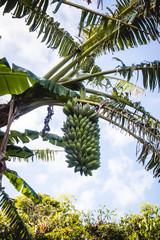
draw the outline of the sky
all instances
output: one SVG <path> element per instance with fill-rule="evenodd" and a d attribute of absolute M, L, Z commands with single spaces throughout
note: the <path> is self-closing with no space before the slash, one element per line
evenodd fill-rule
<path fill-rule="evenodd" d="M 92 210 L 104 205 L 111 210 L 116 209 L 120 216 L 125 212 L 139 212 L 139 204 L 146 202 L 159 205 L 160 187 L 158 179 L 154 179 L 151 171 L 147 172 L 142 165 L 136 162 L 136 140 L 117 129 L 100 119 L 100 127 L 101 166 L 98 170 L 94 171 L 93 176 L 89 177 L 82 176 L 78 173 L 75 174 L 73 169 L 68 169 L 65 160 L 65 153 L 62 149 L 41 140 L 35 140 L 25 146 L 34 149 L 43 149 L 48 148 L 62 151 L 55 154 L 55 160 L 48 162 L 36 159 L 32 162 L 16 161 L 8 163 L 7 167 L 17 172 L 36 192 L 45 193 L 56 198 L 59 194 L 74 195 L 76 199 L 75 205 L 78 209 L 85 210 L 89 209 Z M 0 58 L 6 57 L 10 65 L 13 63 L 29 70 L 41 77 L 45 74 L 56 64 L 60 61 L 57 52 L 47 48 L 37 37 L 37 33 L 30 33 L 23 20 L 12 19 L 10 14 L 2 15 L 2 9 L 0 12 L 0 34 L 2 37 L 0 41 Z M 159 60 L 160 45 L 154 42 L 146 46 L 142 46 L 135 49 L 131 49 L 121 52 L 117 52 L 100 56 L 97 62 L 102 69 L 114 69 L 118 64 L 112 57 L 119 57 L 125 64 L 139 63 L 145 60 L 150 61 Z M 44 119 L 47 114 L 47 107 L 41 107 L 21 117 L 13 123 L 12 129 L 20 131 L 28 129 L 41 131 L 44 125 Z M 70 31 L 73 36 L 77 36 L 78 32 L 78 25 L 77 21 L 80 11 L 76 10 L 71 7 L 62 7 L 54 17 L 57 20 L 61 22 L 61 26 Z M 155 117 L 160 118 L 159 106 L 160 100 L 157 90 L 153 93 L 147 91 L 139 98 L 142 102 L 147 111 L 151 112 Z M 50 123 L 51 133 L 57 134 L 62 136 L 63 134 L 61 129 L 66 118 L 61 107 L 54 107 L 54 115 Z M 14 198 L 21 194 L 16 191 L 5 177 L 3 179 L 3 186 L 10 197 Z M 79 0 L 82 5 L 86 3 Z M 93 3 L 92 7 L 96 7 Z"/>

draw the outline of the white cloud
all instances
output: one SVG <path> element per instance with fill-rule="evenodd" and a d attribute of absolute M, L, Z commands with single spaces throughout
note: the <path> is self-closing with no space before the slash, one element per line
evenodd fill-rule
<path fill-rule="evenodd" d="M 122 156 L 114 158 L 108 160 L 109 175 L 108 179 L 104 182 L 103 189 L 103 190 L 107 195 L 107 191 L 108 192 L 112 195 L 114 204 L 116 206 L 126 207 L 128 205 L 144 200 L 145 194 L 146 191 L 151 189 L 153 183 L 153 179 L 151 174 L 147 172 L 143 169 L 138 170 L 134 169 L 133 160 L 129 158 L 124 155 L 120 155 Z"/>
<path fill-rule="evenodd" d="M 104 124 L 104 121 L 101 125 L 101 137 L 103 141 L 108 139 L 111 144 L 113 149 L 118 149 L 116 148 L 120 149 L 129 144 L 135 141 L 133 137 L 130 136 L 124 132 L 121 132 L 120 129 L 116 128 L 111 125 L 110 125 L 107 123 Z"/>
<path fill-rule="evenodd" d="M 35 183 L 35 184 L 39 184 L 44 185 L 47 183 L 48 179 L 48 175 L 46 174 L 40 173 L 42 174 L 39 174 L 34 177 Z"/>
<path fill-rule="evenodd" d="M 94 189 L 89 190 L 83 191 L 78 200 L 76 204 L 76 207 L 80 210 L 94 209 L 95 205 L 96 190 Z"/>
<path fill-rule="evenodd" d="M 7 168 L 8 166 L 11 170 L 12 169 L 16 171 L 21 168 L 25 167 L 27 163 L 23 160 L 21 161 L 15 160 L 17 161 L 10 161 L 5 164 L 7 164 Z"/>
<path fill-rule="evenodd" d="M 5 14 L 3 17 L 1 13 L 0 17 L 1 21 L 0 20 L 1 36 L 2 36 L 0 48 L 1 54 L 1 58 L 5 56 L 11 65 L 13 63 L 29 70 L 36 74 L 37 76 L 41 77 L 47 72 L 56 64 L 60 61 L 60 59 L 57 54 L 56 50 L 54 51 L 46 47 L 45 43 L 41 43 L 41 39 L 37 39 L 37 32 L 29 33 L 29 28 L 24 21 L 24 19 L 13 19 L 10 14 Z"/>

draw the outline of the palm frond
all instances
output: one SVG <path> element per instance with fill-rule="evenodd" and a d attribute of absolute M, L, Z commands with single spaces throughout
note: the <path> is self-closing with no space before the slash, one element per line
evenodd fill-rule
<path fill-rule="evenodd" d="M 112 124 L 116 127 L 117 126 L 122 131 L 126 132 L 133 137 L 138 140 L 142 149 L 136 152 L 138 157 L 137 161 L 142 163 L 145 167 L 147 171 L 152 170 L 153 170 L 153 173 L 154 177 L 159 178 L 160 176 L 160 149 L 159 145 L 160 139 L 160 123 L 158 120 L 154 119 L 151 117 L 149 117 L 148 113 L 142 115 L 137 111 L 132 112 L 126 109 L 121 104 L 121 108 L 118 103 L 117 105 L 109 102 L 105 103 L 102 102 L 103 109 L 99 116 L 103 119 L 107 121 Z"/>
<path fill-rule="evenodd" d="M 130 100 L 129 100 L 127 96 L 115 96 L 104 93 L 90 89 L 86 89 L 86 92 L 88 92 L 92 93 L 91 97 L 87 98 L 88 103 L 92 104 L 97 106 L 99 110 L 98 110 L 100 117 L 117 126 L 128 133 L 133 136 L 138 140 L 141 139 L 142 142 L 148 141 L 154 143 L 155 145 L 159 142 L 160 138 L 160 123 L 157 119 L 150 115 L 150 113 L 146 111 L 144 107 L 143 108 L 139 102 L 134 102 L 134 103 Z M 100 99 L 96 100 L 97 96 L 101 96 L 101 101 Z M 78 100 L 83 102 L 87 101 L 86 100 Z M 95 93 L 95 98 L 93 97 L 94 95 Z"/>
<path fill-rule="evenodd" d="M 58 27 L 61 25 L 56 21 L 54 21 L 54 18 L 46 14 L 47 9 L 49 4 L 49 0 L 42 0 L 38 1 L 36 0 L 20 1 L 16 0 L 12 1 L 8 0 L 3 0 L 5 1 L 1 1 L 0 6 L 1 8 L 5 4 L 3 14 L 8 13 L 14 10 L 13 14 L 13 18 L 21 18 L 25 17 L 26 21 L 26 25 L 30 26 L 28 30 L 32 32 L 34 31 L 38 31 L 38 39 L 41 35 L 43 36 L 41 41 L 46 43 L 47 47 L 52 48 L 50 49 L 55 49 L 59 48 L 59 55 L 62 56 L 66 56 L 70 53 L 77 48 L 78 44 L 74 40 L 69 33 L 62 28 Z"/>
<path fill-rule="evenodd" d="M 102 48 L 104 52 L 109 51 L 115 51 L 124 50 L 125 48 L 136 47 L 139 45 L 147 44 L 151 39 L 156 41 L 159 37 L 159 34 L 157 22 L 154 14 L 150 15 L 149 17 L 145 15 L 145 8 L 141 2 L 141 5 L 135 3 L 137 1 L 129 1 L 117 1 L 116 9 L 115 12 L 112 12 L 112 16 L 110 13 L 99 17 L 98 13 L 94 13 L 84 10 L 81 17 L 80 24 L 80 32 L 82 29 L 87 38 L 93 36 L 94 41 L 96 35 L 100 39 L 106 36 L 106 39 L 99 49 L 102 53 Z M 155 0 L 151 8 L 152 9 L 155 4 Z M 158 19 L 158 25 L 160 20 Z"/>
<path fill-rule="evenodd" d="M 4 4 L 4 9 L 3 14 L 11 12 L 12 10 L 16 10 L 15 11 L 14 15 L 17 14 L 16 17 L 20 17 L 19 18 L 24 16 L 28 13 L 29 9 L 32 9 L 37 8 L 37 11 L 42 12 L 44 14 L 48 8 L 49 2 L 48 0 L 33 0 L 21 1 L 15 0 L 11 1 L 7 0 L 3 0 L 2 2 L 1 0 L 0 6 L 1 8 Z"/>
<path fill-rule="evenodd" d="M 154 142 L 152 143 L 157 144 L 160 140 L 160 123 L 158 120 L 156 121 L 146 115 L 142 115 L 138 113 L 138 111 L 135 112 L 125 109 L 124 105 L 116 103 L 116 101 L 113 105 L 113 101 L 109 101 L 106 103 L 104 103 L 103 108 L 104 109 L 101 114 L 107 117 L 108 121 L 109 121 L 115 124 L 118 123 L 119 127 L 122 129 L 124 128 L 128 133 L 132 135 L 132 132 L 137 139 L 141 138 L 142 141 Z"/>
<path fill-rule="evenodd" d="M 22 195 L 23 194 L 30 199 L 35 203 L 39 203 L 41 200 L 40 198 L 32 188 L 18 175 L 16 171 L 11 170 L 7 168 L 5 172 L 4 173 L 5 176 L 9 179 L 12 184 L 16 189 L 17 191 L 21 191 Z"/>
<path fill-rule="evenodd" d="M 0 195 L 0 206 L 2 210 L 6 216 L 14 233 L 14 239 L 30 240 L 32 239 L 25 226 L 19 214 L 18 213 L 14 203 L 4 191 L 5 190 L 1 190 Z"/>
<path fill-rule="evenodd" d="M 137 162 L 142 163 L 145 167 L 147 171 L 152 170 L 153 172 L 153 176 L 156 178 L 160 178 L 160 150 L 159 146 L 160 136 L 160 127 L 154 127 L 156 128 L 149 127 L 151 128 L 147 130 L 144 123 L 144 126 L 134 118 L 134 121 L 133 118 L 129 115 L 126 120 L 126 115 L 124 116 L 116 114 L 111 112 L 109 116 L 100 115 L 101 118 L 107 121 L 112 124 L 115 128 L 117 126 L 118 128 L 132 136 L 138 140 L 137 146 L 139 144 L 141 149 L 137 151 L 137 155 L 138 157 Z M 148 127 L 148 123 L 146 123 L 147 129 Z M 156 124 L 160 126 L 160 123 Z"/>
<path fill-rule="evenodd" d="M 127 66 L 123 63 L 120 67 L 120 65 L 118 66 L 117 71 L 125 78 L 127 78 L 127 81 L 130 81 L 132 77 L 134 72 L 138 73 L 137 74 L 137 81 L 139 77 L 142 77 L 143 79 L 143 86 L 145 89 L 150 88 L 151 91 L 154 91 L 156 87 L 160 90 L 160 61 L 156 60 L 152 62 L 147 61 L 143 62 L 142 62 L 139 64 L 134 64 L 130 66 Z M 139 74 L 140 72 L 141 74 L 141 75 Z"/>
<path fill-rule="evenodd" d="M 152 142 L 149 142 L 145 141 L 142 146 L 140 150 L 138 148 L 137 155 L 139 155 L 137 161 L 143 164 L 145 167 L 147 171 L 152 170 L 153 170 L 153 176 L 157 178 L 160 178 L 160 150 L 159 143 L 156 144 L 158 145 L 154 145 Z M 160 183 L 160 180 L 159 181 Z"/>

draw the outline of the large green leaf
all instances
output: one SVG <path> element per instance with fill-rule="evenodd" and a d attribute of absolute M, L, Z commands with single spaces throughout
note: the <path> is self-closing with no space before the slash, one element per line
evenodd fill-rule
<path fill-rule="evenodd" d="M 21 191 L 25 196 L 29 198 L 35 203 L 39 203 L 41 200 L 40 198 L 32 188 L 19 176 L 18 176 L 17 172 L 14 171 L 7 168 L 7 169 L 4 173 L 4 174 L 10 181 L 16 189 L 17 191 Z"/>
<path fill-rule="evenodd" d="M 9 64 L 6 59 L 7 58 L 2 58 L 0 61 L 0 86 L 1 84 L 0 92 L 0 96 L 7 94 L 13 94 L 18 95 L 24 92 L 36 83 L 46 89 L 46 90 L 45 94 L 56 99 L 61 99 L 78 96 L 79 95 L 75 92 L 63 86 L 50 81 L 51 80 L 41 79 L 39 78 L 34 74 L 30 71 L 23 68 L 15 65 L 13 64 L 12 68 L 10 68 Z M 36 87 L 33 91 L 37 91 Z"/>
<path fill-rule="evenodd" d="M 23 93 L 26 90 L 31 86 L 36 83 L 36 81 L 37 77 L 35 75 L 23 68 L 21 68 L 13 64 L 12 69 L 10 67 L 6 59 L 4 58 L 3 57 L 0 61 L 0 96 L 7 94 L 15 94 L 15 95 Z"/>

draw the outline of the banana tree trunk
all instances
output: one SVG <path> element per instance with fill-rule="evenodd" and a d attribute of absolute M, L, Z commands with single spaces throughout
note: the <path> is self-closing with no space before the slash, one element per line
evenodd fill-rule
<path fill-rule="evenodd" d="M 5 154 L 7 146 L 9 133 L 11 125 L 14 120 L 15 117 L 17 113 L 17 109 L 14 104 L 14 95 L 10 102 L 10 107 L 9 107 L 7 123 L 7 128 L 2 141 L 0 148 L 0 192 L 2 188 L 2 180 L 3 172 L 6 171 Z"/>

